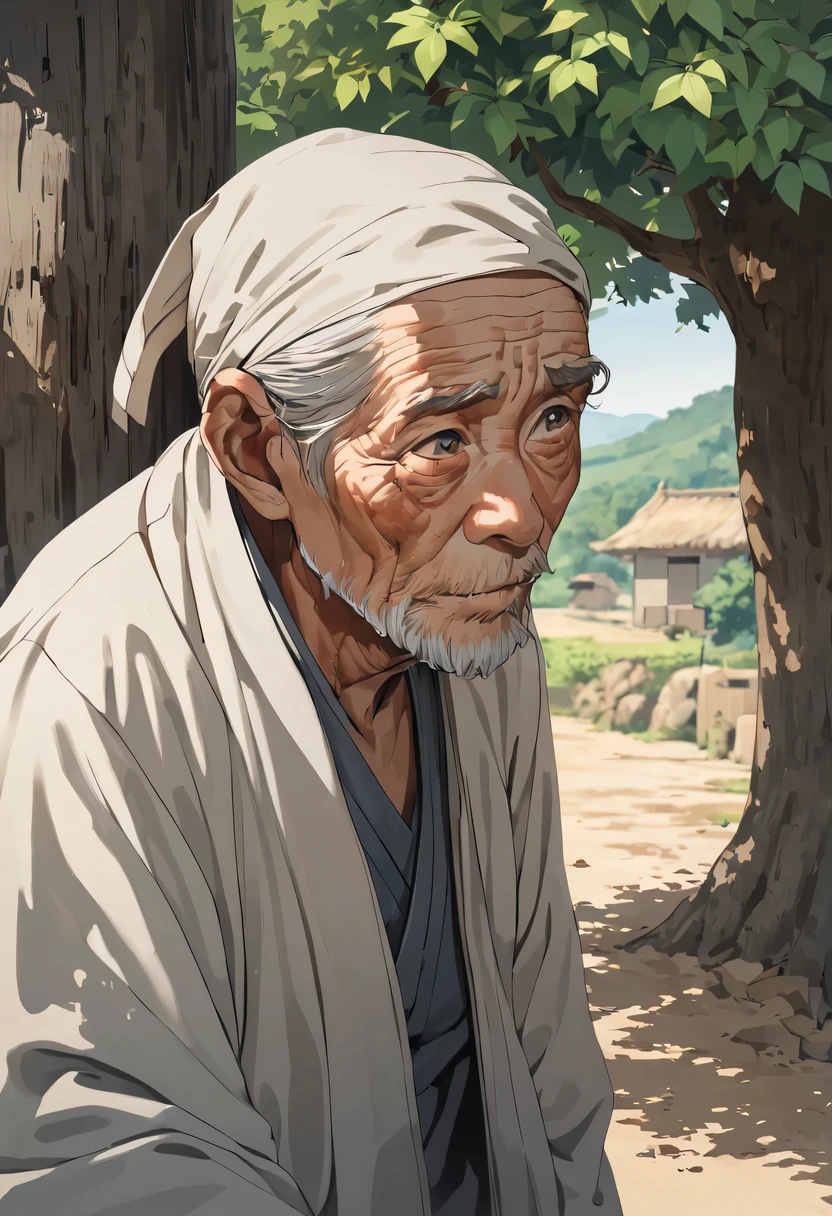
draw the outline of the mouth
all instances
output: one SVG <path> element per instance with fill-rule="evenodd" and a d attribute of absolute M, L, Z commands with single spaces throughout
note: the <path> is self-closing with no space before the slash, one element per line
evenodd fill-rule
<path fill-rule="evenodd" d="M 467 593 L 439 593 L 439 597 L 473 601 L 490 597 L 503 596 L 514 594 L 521 590 L 531 587 L 535 581 L 534 576 L 524 580 L 507 583 L 480 591 Z"/>

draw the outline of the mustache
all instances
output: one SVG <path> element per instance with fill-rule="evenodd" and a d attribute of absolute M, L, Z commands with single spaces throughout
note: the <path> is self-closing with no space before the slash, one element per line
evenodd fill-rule
<path fill-rule="evenodd" d="M 441 595 L 469 596 L 486 592 L 508 584 L 526 582 L 536 579 L 542 574 L 553 574 L 545 550 L 535 542 L 520 559 L 506 554 L 495 559 L 493 554 L 487 553 L 488 560 L 482 561 L 472 568 L 472 564 L 461 562 L 452 563 L 456 568 L 449 573 L 427 567 L 422 569 L 408 585 L 407 591 L 409 598 L 422 600 Z"/>

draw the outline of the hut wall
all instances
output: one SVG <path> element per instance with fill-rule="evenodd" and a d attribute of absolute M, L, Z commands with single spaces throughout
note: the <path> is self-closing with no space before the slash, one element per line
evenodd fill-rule
<path fill-rule="evenodd" d="M 638 627 L 645 627 L 645 609 L 658 606 L 666 606 L 668 602 L 668 564 L 666 556 L 639 552 L 635 556 L 633 600 L 633 624 Z"/>

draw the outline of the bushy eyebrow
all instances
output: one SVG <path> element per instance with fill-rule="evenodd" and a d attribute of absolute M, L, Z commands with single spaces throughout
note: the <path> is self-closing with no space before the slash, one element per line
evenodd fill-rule
<path fill-rule="evenodd" d="M 499 396 L 500 386 L 480 380 L 454 394 L 437 394 L 411 405 L 403 410 L 399 420 L 401 425 L 408 424 L 426 414 L 437 413 L 448 413 Z M 596 376 L 602 375 L 606 378 L 599 392 L 606 388 L 610 378 L 610 371 L 602 361 L 594 356 L 590 356 L 562 363 L 556 367 L 545 367 L 551 385 L 556 388 L 575 386 L 593 382 Z"/>
<path fill-rule="evenodd" d="M 483 400 L 496 398 L 500 390 L 500 384 L 490 384 L 481 380 L 453 394 L 438 394 L 411 405 L 403 411 L 400 419 L 402 423 L 409 423 L 427 413 L 445 413 L 478 403 Z"/>
<path fill-rule="evenodd" d="M 571 387 L 593 382 L 596 376 L 604 375 L 604 383 L 596 392 L 602 392 L 609 383 L 611 374 L 609 368 L 597 357 L 591 355 L 579 359 L 566 362 L 555 367 L 545 367 L 551 385 L 556 388 Z"/>

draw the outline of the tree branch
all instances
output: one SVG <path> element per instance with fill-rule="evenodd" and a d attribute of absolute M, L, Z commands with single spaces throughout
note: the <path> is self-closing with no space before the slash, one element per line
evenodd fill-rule
<path fill-rule="evenodd" d="M 684 240 L 645 230 L 620 217 L 601 205 L 585 198 L 568 194 L 554 177 L 534 138 L 529 138 L 529 148 L 536 162 L 539 178 L 553 201 L 566 210 L 600 225 L 618 234 L 636 251 L 649 259 L 657 262 L 670 272 L 692 280 L 709 289 L 710 283 L 707 275 L 699 266 L 699 239 Z"/>

